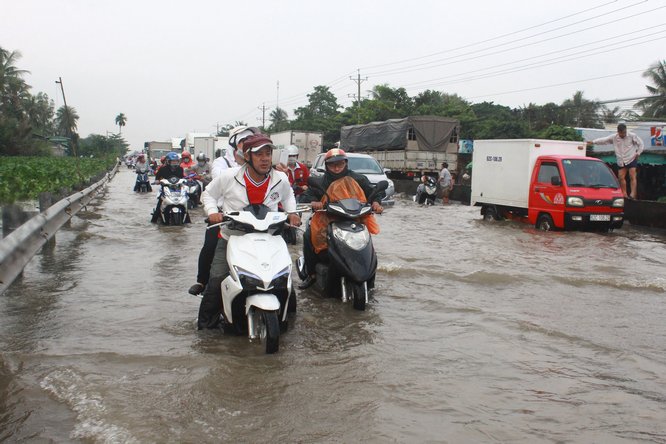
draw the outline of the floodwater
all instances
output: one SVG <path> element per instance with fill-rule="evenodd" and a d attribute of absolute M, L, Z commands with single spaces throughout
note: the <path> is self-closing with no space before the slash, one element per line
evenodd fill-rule
<path fill-rule="evenodd" d="M 366 312 L 358 312 L 337 300 L 323 299 L 312 290 L 298 293 L 299 311 L 281 340 L 279 353 L 267 356 L 246 338 L 225 336 L 218 331 L 197 332 L 195 322 L 199 300 L 186 292 L 195 279 L 197 255 L 203 240 L 203 212 L 196 209 L 192 226 L 162 227 L 148 223 L 155 196 L 132 194 L 134 174 L 122 169 L 102 194 L 58 233 L 56 247 L 35 257 L 20 280 L 0 297 L 0 442 L 367 442 L 666 443 L 666 234 L 629 226 L 609 234 L 539 232 L 517 222 L 482 222 L 477 209 L 460 205 L 420 207 L 404 198 L 378 218 L 383 231 L 374 239 L 379 258 L 377 288 Z M 295 259 L 300 245 L 290 247 Z"/>

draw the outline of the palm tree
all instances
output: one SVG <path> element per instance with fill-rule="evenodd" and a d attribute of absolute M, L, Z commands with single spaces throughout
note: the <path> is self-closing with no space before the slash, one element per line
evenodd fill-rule
<path fill-rule="evenodd" d="M 666 117 L 666 61 L 663 60 L 656 63 L 643 73 L 643 77 L 649 78 L 655 86 L 645 85 L 652 97 L 643 99 L 636 104 L 643 109 L 645 117 Z"/>
<path fill-rule="evenodd" d="M 57 127 L 60 134 L 68 137 L 72 137 L 75 132 L 77 128 L 77 124 L 79 117 L 76 111 L 73 107 L 69 106 L 61 106 L 56 113 L 56 117 Z"/>
<path fill-rule="evenodd" d="M 270 130 L 273 132 L 278 132 L 285 128 L 287 123 L 288 115 L 286 111 L 279 107 L 270 112 L 270 116 L 271 123 Z"/>
<path fill-rule="evenodd" d="M 565 124 L 578 127 L 597 128 L 603 128 L 603 125 L 599 117 L 598 112 L 601 106 L 598 102 L 589 100 L 583 98 L 583 91 L 576 91 L 572 99 L 565 100 L 562 104 L 566 115 Z"/>
<path fill-rule="evenodd" d="M 23 70 L 16 68 L 15 62 L 22 57 L 20 51 L 11 51 L 11 52 L 0 47 L 0 94 L 4 97 L 7 92 L 9 92 L 9 88 L 12 87 L 23 86 L 26 90 L 28 87 L 22 79 L 23 74 L 29 73 L 29 71 Z"/>
<path fill-rule="evenodd" d="M 121 134 L 121 130 L 123 126 L 125 126 L 127 119 L 126 117 L 122 112 L 115 117 L 115 122 L 119 127 L 119 135 Z"/>

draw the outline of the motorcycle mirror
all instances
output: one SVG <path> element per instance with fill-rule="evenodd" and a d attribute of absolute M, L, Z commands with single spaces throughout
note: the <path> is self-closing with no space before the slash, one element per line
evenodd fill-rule
<path fill-rule="evenodd" d="M 378 194 L 386 190 L 389 186 L 388 181 L 383 180 L 377 183 L 371 194 L 368 198 L 368 201 L 370 201 Z"/>

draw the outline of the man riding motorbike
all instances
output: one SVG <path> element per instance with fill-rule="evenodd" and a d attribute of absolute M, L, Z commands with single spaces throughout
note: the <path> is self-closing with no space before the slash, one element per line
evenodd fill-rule
<path fill-rule="evenodd" d="M 364 196 L 353 196 L 365 202 L 367 196 L 371 195 L 373 188 L 368 179 L 364 176 L 348 169 L 348 158 L 344 150 L 337 147 L 328 151 L 325 156 L 325 164 L 326 170 L 321 183 L 321 189 L 328 191 L 331 184 L 341 179 L 348 177 L 352 178 L 360 187 Z M 315 268 L 317 262 L 324 259 L 327 250 L 316 252 L 313 243 L 313 238 L 320 238 L 325 235 L 326 226 L 319 226 L 314 233 L 310 224 L 303 235 L 303 254 L 305 262 L 305 267 L 308 272 L 308 277 L 299 285 L 299 289 L 306 289 L 313 285 L 316 279 Z M 320 190 L 310 187 L 301 196 L 300 202 L 310 203 L 313 211 L 322 210 L 324 205 L 323 201 L 324 196 Z M 380 213 L 384 210 L 380 203 L 385 194 L 382 192 L 375 195 L 371 204 L 373 212 Z"/>
<path fill-rule="evenodd" d="M 230 131 L 229 145 L 232 149 L 224 155 L 220 155 L 213 163 L 213 167 L 212 176 L 213 180 L 217 177 L 224 171 L 228 169 L 237 169 L 245 163 L 243 156 L 243 150 L 244 142 L 249 136 L 260 133 L 258 129 L 253 127 L 239 126 Z M 189 288 L 188 292 L 193 295 L 197 295 L 202 293 L 210 276 L 210 270 L 218 241 L 219 227 L 215 227 L 206 230 L 205 234 L 204 243 L 200 251 L 198 262 L 197 282 Z M 201 200 L 205 208 L 213 208 L 216 204 L 217 208 L 222 208 L 223 204 L 223 200 L 221 196 L 215 205 L 211 200 L 209 194 L 205 189 L 201 196 Z M 233 157 L 230 162 L 228 156 Z M 206 203 L 208 200 L 208 207 Z"/>
<path fill-rule="evenodd" d="M 146 161 L 145 154 L 138 154 L 137 161 L 135 165 L 135 173 L 139 174 L 149 173 L 149 166 Z M 135 192 L 139 191 L 140 184 L 138 179 L 135 184 L 134 190 Z M 148 191 L 152 191 L 149 182 L 147 185 Z"/>
<path fill-rule="evenodd" d="M 203 185 L 203 190 L 209 184 L 212 179 L 211 173 L 212 167 L 208 161 L 204 152 L 197 154 L 197 163 L 192 166 L 192 167 L 185 171 L 186 174 L 192 173 L 196 174 L 195 179 L 201 181 Z"/>
<path fill-rule="evenodd" d="M 218 202 L 222 202 L 222 212 L 239 211 L 251 204 L 263 204 L 269 207 L 271 211 L 277 211 L 280 202 L 286 211 L 295 211 L 296 207 L 295 199 L 287 177 L 284 173 L 272 169 L 272 151 L 274 147 L 270 138 L 262 134 L 256 134 L 247 138 L 243 145 L 245 164 L 238 169 L 226 169 L 207 186 L 204 204 L 210 223 L 215 224 L 222 222 L 223 214 L 219 212 Z M 199 311 L 198 322 L 198 329 L 213 328 L 217 326 L 221 309 L 221 283 L 229 272 L 226 254 L 229 232 L 226 228 L 221 229 L 210 272 L 210 277 L 204 292 Z M 287 221 L 292 225 L 300 225 L 300 217 L 296 214 L 289 214 Z"/>
<path fill-rule="evenodd" d="M 160 168 L 155 175 L 155 184 L 159 185 L 162 178 L 169 180 L 174 177 L 179 179 L 184 177 L 184 173 L 183 169 L 180 165 L 180 161 L 176 152 L 169 152 L 166 156 L 166 165 Z M 162 199 L 162 193 L 160 189 L 160 194 L 158 197 L 157 205 L 153 213 L 151 221 L 153 223 L 158 223 L 159 215 Z"/>

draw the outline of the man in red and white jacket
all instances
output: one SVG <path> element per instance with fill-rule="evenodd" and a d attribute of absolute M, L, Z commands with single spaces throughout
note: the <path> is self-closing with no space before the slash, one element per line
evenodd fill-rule
<path fill-rule="evenodd" d="M 246 163 L 238 169 L 226 169 L 208 185 L 202 199 L 210 224 L 222 223 L 223 214 L 219 212 L 218 203 L 222 201 L 222 212 L 241 210 L 250 204 L 263 204 L 276 212 L 280 203 L 286 212 L 296 211 L 295 197 L 286 174 L 272 168 L 272 151 L 275 147 L 265 134 L 255 134 L 245 139 L 242 147 Z M 210 277 L 203 295 L 199 311 L 198 329 L 216 328 L 221 308 L 221 297 L 220 284 L 230 271 L 226 258 L 228 235 L 222 228 L 210 272 Z M 300 217 L 296 214 L 288 214 L 288 221 L 291 225 L 300 226 Z"/>

